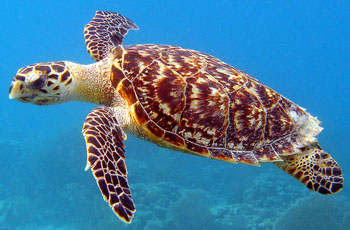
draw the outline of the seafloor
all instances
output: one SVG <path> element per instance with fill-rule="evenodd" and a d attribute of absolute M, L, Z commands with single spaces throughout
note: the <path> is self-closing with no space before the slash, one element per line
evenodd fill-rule
<path fill-rule="evenodd" d="M 4 162 L 13 162 L 11 169 L 11 177 L 5 178 L 0 184 L 0 225 L 0 229 L 29 230 L 46 230 L 83 229 L 87 230 L 112 229 L 182 230 L 191 229 L 211 230 L 216 229 L 252 230 L 315 229 L 329 229 L 346 230 L 350 224 L 350 205 L 349 194 L 342 193 L 334 196 L 323 196 L 309 191 L 300 183 L 271 164 L 263 164 L 260 168 L 251 166 L 230 164 L 166 150 L 130 137 L 127 142 L 127 164 L 133 197 L 137 207 L 135 218 L 132 224 L 124 224 L 116 217 L 104 201 L 90 172 L 84 172 L 85 160 L 84 143 L 78 127 L 68 129 L 49 141 L 43 141 L 44 145 L 35 145 L 28 143 L 20 143 L 14 140 L 1 140 L 0 147 L 3 152 Z M 7 174 L 1 170 L 9 170 L 9 167 L 0 167 L 0 173 Z"/>

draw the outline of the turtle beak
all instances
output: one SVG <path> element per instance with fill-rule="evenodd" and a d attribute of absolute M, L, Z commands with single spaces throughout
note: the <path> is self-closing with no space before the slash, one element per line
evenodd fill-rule
<path fill-rule="evenodd" d="M 17 81 L 12 82 L 9 90 L 9 99 L 17 99 L 22 96 L 22 91 L 24 87 L 24 82 L 22 81 L 17 80 Z"/>
<path fill-rule="evenodd" d="M 31 102 L 34 97 L 32 96 L 25 96 L 24 87 L 25 89 L 25 84 L 23 81 L 19 80 L 14 80 L 11 84 L 9 91 L 9 99 L 15 99 L 22 102 L 26 103 Z"/>

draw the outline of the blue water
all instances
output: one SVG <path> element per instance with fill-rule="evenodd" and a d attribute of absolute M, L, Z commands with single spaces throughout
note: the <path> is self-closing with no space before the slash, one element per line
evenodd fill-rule
<path fill-rule="evenodd" d="M 24 0 L 0 2 L 0 10 L 2 22 L 0 41 L 1 104 L 0 117 L 0 230 L 15 229 L 26 230 L 131 229 L 166 230 L 199 229 L 276 229 L 348 229 L 350 222 L 350 190 L 347 182 L 350 177 L 349 131 L 350 127 L 350 2 L 345 0 L 275 1 L 235 1 L 231 0 L 213 1 L 110 1 L 45 1 Z M 309 111 L 323 122 L 324 131 L 319 136 L 320 144 L 342 165 L 346 186 L 340 193 L 330 196 L 322 196 L 307 190 L 302 184 L 270 164 L 263 164 L 260 168 L 246 165 L 236 165 L 169 151 L 129 136 L 126 145 L 129 181 L 137 210 L 133 223 L 128 225 L 121 222 L 104 202 L 91 173 L 84 171 L 86 160 L 85 145 L 81 133 L 83 121 L 94 105 L 75 102 L 54 106 L 41 107 L 8 100 L 8 90 L 10 83 L 18 68 L 37 62 L 67 60 L 85 64 L 93 62 L 86 50 L 83 38 L 83 27 L 93 16 L 96 10 L 107 10 L 119 12 L 136 22 L 141 30 L 129 32 L 123 44 L 151 43 L 176 45 L 209 53 L 230 64 L 245 71 Z"/>

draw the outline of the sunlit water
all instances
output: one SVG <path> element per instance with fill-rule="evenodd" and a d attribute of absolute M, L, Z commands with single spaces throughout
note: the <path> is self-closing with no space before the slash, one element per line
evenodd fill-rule
<path fill-rule="evenodd" d="M 1 68 L 0 153 L 0 230 L 15 229 L 26 230 L 131 229 L 166 230 L 199 229 L 348 229 L 350 222 L 350 192 L 347 182 L 350 175 L 349 163 L 350 71 L 350 5 L 348 1 L 248 1 L 134 1 L 25 1 L 0 2 L 2 21 L 0 41 Z M 8 87 L 18 68 L 30 64 L 43 61 L 66 60 L 87 64 L 93 62 L 86 51 L 82 33 L 84 25 L 93 17 L 95 10 L 107 10 L 119 12 L 136 22 L 140 30 L 130 32 L 125 39 L 124 44 L 156 43 L 176 45 L 209 53 L 230 64 L 245 71 L 298 104 L 323 121 L 324 130 L 319 137 L 320 144 L 343 166 L 346 187 L 338 194 L 326 197 L 308 191 L 302 184 L 269 163 L 258 167 L 230 164 L 166 150 L 129 136 L 126 145 L 129 181 L 137 210 L 133 223 L 128 225 L 121 222 L 103 200 L 92 174 L 83 170 L 86 162 L 85 144 L 81 132 L 83 121 L 94 105 L 73 102 L 58 106 L 40 107 L 8 100 Z"/>

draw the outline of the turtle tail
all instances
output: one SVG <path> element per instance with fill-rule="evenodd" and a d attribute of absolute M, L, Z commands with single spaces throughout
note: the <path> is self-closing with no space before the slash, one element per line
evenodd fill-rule
<path fill-rule="evenodd" d="M 340 167 L 337 163 L 327 152 L 323 151 L 317 142 L 302 149 L 302 153 L 288 156 L 281 156 L 283 161 L 273 163 L 278 167 L 287 173 L 300 181 L 307 187 L 311 190 L 313 190 L 325 195 L 339 192 L 343 187 L 343 182 L 342 171 Z"/>

